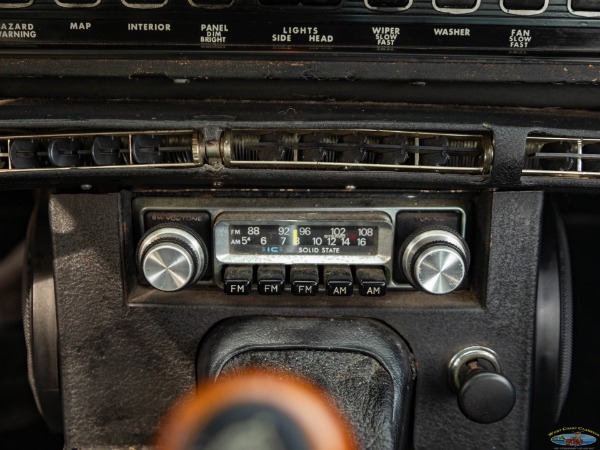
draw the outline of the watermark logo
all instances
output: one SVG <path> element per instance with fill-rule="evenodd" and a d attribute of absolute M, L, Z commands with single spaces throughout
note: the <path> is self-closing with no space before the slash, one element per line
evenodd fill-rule
<path fill-rule="evenodd" d="M 550 440 L 554 445 L 568 447 L 584 447 L 587 449 L 594 449 L 600 435 L 594 431 L 581 427 L 566 427 L 549 433 Z"/>

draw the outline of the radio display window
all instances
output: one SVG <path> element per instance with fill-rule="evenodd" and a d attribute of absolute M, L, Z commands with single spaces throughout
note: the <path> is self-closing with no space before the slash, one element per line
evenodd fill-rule
<path fill-rule="evenodd" d="M 378 247 L 379 227 L 374 225 L 357 226 L 352 224 L 316 225 L 297 223 L 286 223 L 262 225 L 256 224 L 228 225 L 229 252 L 234 255 L 267 255 L 271 254 L 296 255 L 377 255 Z"/>
<path fill-rule="evenodd" d="M 219 264 L 342 264 L 381 265 L 390 262 L 393 245 L 393 225 L 389 215 L 380 211 L 319 211 L 311 212 L 282 210 L 280 211 L 230 211 L 219 214 L 215 221 L 214 236 L 215 261 Z"/>

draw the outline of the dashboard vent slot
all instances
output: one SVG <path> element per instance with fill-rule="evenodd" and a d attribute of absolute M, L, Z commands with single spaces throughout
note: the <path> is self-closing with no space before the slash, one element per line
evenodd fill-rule
<path fill-rule="evenodd" d="M 40 170 L 74 168 L 92 169 L 96 168 L 141 167 L 185 167 L 192 166 L 200 160 L 199 137 L 196 131 L 172 131 L 111 132 L 91 133 L 37 134 L 4 136 L 0 136 L 0 171 L 27 170 Z"/>
<path fill-rule="evenodd" d="M 523 171 L 524 175 L 570 177 L 600 177 L 600 139 L 569 138 L 555 137 L 529 136 L 527 140 L 525 165 Z"/>
<path fill-rule="evenodd" d="M 226 131 L 222 140 L 222 153 L 225 167 L 253 167 L 293 169 L 368 170 L 384 170 L 484 174 L 489 173 L 493 154 L 490 136 L 482 134 L 453 134 L 422 132 L 367 130 L 279 130 L 236 129 Z"/>

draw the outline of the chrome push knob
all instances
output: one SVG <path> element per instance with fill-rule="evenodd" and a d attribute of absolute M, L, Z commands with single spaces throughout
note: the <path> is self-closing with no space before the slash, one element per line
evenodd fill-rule
<path fill-rule="evenodd" d="M 453 291 L 459 287 L 466 277 L 469 266 L 470 255 L 468 247 L 463 238 L 451 228 L 424 228 L 408 237 L 400 252 L 400 264 L 408 281 L 416 288 L 432 294 L 445 294 Z"/>
<path fill-rule="evenodd" d="M 146 280 L 150 285 L 159 290 L 169 292 L 180 290 L 198 281 L 206 270 L 207 262 L 207 250 L 202 238 L 189 228 L 170 224 L 168 225 L 160 225 L 149 230 L 143 237 L 138 247 L 137 254 L 137 263 Z"/>

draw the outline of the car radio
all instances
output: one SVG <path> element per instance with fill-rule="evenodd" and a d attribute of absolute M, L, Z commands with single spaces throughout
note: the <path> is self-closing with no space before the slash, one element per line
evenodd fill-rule
<path fill-rule="evenodd" d="M 321 293 L 331 296 L 352 296 L 355 285 L 360 296 L 372 297 L 385 295 L 388 289 L 417 289 L 433 294 L 444 294 L 466 287 L 471 253 L 466 240 L 467 218 L 465 202 L 432 205 L 412 197 L 386 202 L 336 201 L 329 199 L 251 199 L 249 207 L 232 199 L 172 199 L 140 197 L 133 202 L 139 236 L 136 257 L 140 280 L 161 291 L 171 292 L 195 285 L 216 285 L 230 295 L 247 295 L 255 290 L 261 295 L 279 295 L 290 292 L 297 296 L 312 296 Z"/>

